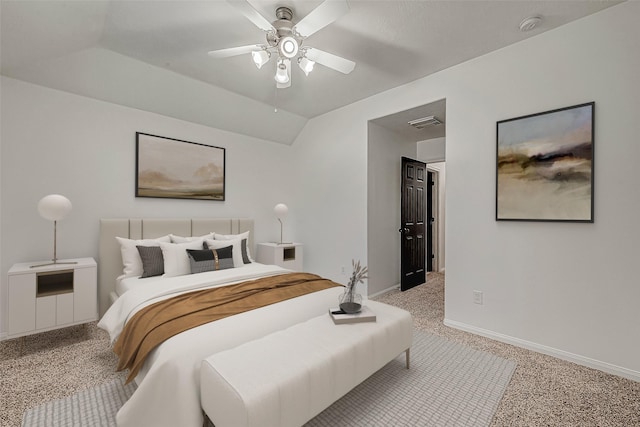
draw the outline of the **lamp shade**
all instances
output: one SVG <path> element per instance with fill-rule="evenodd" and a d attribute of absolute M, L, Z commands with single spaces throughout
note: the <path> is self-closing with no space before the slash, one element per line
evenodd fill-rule
<path fill-rule="evenodd" d="M 270 53 L 268 51 L 264 50 L 260 50 L 256 51 L 252 51 L 252 58 L 257 68 L 260 69 L 264 64 L 268 62 L 270 57 Z"/>
<path fill-rule="evenodd" d="M 61 195 L 53 194 L 44 197 L 39 201 L 37 206 L 39 214 L 44 218 L 53 221 L 61 220 L 67 216 L 72 209 L 72 205 L 69 199 Z"/>
<path fill-rule="evenodd" d="M 304 73 L 308 76 L 311 71 L 312 71 L 315 64 L 315 62 L 310 60 L 309 59 L 305 57 L 301 57 L 298 61 L 299 66 Z"/>
<path fill-rule="evenodd" d="M 288 207 L 284 204 L 280 203 L 274 207 L 274 211 L 278 219 L 281 219 L 287 216 L 288 211 Z"/>
<path fill-rule="evenodd" d="M 275 74 L 274 78 L 278 83 L 284 84 L 288 82 L 289 82 L 289 76 L 286 64 L 282 60 L 279 64 L 276 71 L 276 76 Z"/>

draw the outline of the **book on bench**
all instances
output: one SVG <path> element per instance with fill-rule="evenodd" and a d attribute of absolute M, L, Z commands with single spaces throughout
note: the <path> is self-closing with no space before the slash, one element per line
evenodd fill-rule
<path fill-rule="evenodd" d="M 364 322 L 376 322 L 376 316 L 374 312 L 367 307 L 363 306 L 360 312 L 352 314 L 348 314 L 341 311 L 340 308 L 330 308 L 329 311 L 330 316 L 336 325 L 337 324 L 355 323 Z"/>

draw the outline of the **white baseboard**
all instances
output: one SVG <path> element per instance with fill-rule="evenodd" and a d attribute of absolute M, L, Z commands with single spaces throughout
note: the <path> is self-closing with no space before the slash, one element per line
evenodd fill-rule
<path fill-rule="evenodd" d="M 584 366 L 600 370 L 604 372 L 623 377 L 635 381 L 640 382 L 640 372 L 586 357 L 543 345 L 487 330 L 448 319 L 444 319 L 444 324 L 450 327 L 468 332 L 520 347 L 568 361 Z"/>
<path fill-rule="evenodd" d="M 368 298 L 373 298 L 389 292 L 400 288 L 400 284 L 397 284 L 390 287 L 376 293 L 368 296 Z"/>
<path fill-rule="evenodd" d="M 0 332 L 0 341 L 2 341 L 6 339 L 7 335 L 7 333 L 6 332 L 2 332 L 1 334 Z"/>

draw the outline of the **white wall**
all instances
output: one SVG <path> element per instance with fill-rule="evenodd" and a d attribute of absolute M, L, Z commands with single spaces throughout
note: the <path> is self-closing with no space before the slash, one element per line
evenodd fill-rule
<path fill-rule="evenodd" d="M 636 18 L 640 15 L 640 2 L 626 2 L 557 29 L 313 119 L 293 145 L 300 164 L 300 219 L 304 218 L 306 248 L 314 255 L 309 265 L 314 271 L 333 275 L 355 255 L 366 259 L 366 233 L 367 121 L 446 97 L 447 101 L 447 201 L 447 267 L 445 317 L 448 324 L 486 334 L 640 380 L 640 311 L 637 306 L 640 298 L 636 267 L 640 229 L 637 220 L 640 209 L 640 193 L 637 188 L 637 160 L 640 156 L 639 86 L 640 58 L 635 45 L 640 36 Z M 495 222 L 495 121 L 595 100 L 595 224 Z M 472 290 L 484 291 L 484 305 L 473 304 Z M 370 265 L 381 260 L 368 258 Z"/>
<path fill-rule="evenodd" d="M 446 137 L 441 137 L 417 142 L 417 153 L 418 159 L 426 163 L 440 162 L 445 159 L 446 147 Z"/>
<path fill-rule="evenodd" d="M 2 76 L 1 176 L 1 242 L 0 331 L 6 331 L 6 272 L 13 263 L 51 259 L 52 255 L 53 225 L 38 215 L 36 207 L 40 198 L 51 193 L 59 193 L 68 197 L 73 205 L 72 213 L 58 224 L 58 258 L 98 256 L 99 218 L 148 216 L 155 217 L 220 217 L 235 216 L 255 218 L 255 241 L 275 241 L 279 236 L 279 225 L 273 214 L 273 206 L 279 202 L 290 203 L 292 186 L 289 177 L 281 172 L 290 164 L 291 147 L 236 134 L 42 87 Z M 135 131 L 143 132 L 226 148 L 226 202 L 143 198 L 135 198 Z M 285 233 L 292 234 L 290 224 L 285 223 Z M 293 209 L 289 218 L 295 220 L 297 213 Z"/>
<path fill-rule="evenodd" d="M 398 230 L 401 226 L 401 191 L 402 157 L 416 158 L 416 142 L 372 122 L 368 122 L 368 170 L 367 190 L 368 194 L 367 217 L 368 230 L 367 247 L 368 255 L 367 260 L 368 270 L 367 291 L 369 295 L 376 294 L 395 286 L 399 286 L 401 271 L 401 236 Z"/>

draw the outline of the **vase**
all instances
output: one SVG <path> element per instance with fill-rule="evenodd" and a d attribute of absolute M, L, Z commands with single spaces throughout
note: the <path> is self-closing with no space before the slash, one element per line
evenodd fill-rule
<path fill-rule="evenodd" d="M 360 312 L 362 307 L 362 297 L 359 293 L 346 291 L 339 296 L 339 306 L 341 310 L 348 314 L 352 314 Z"/>

